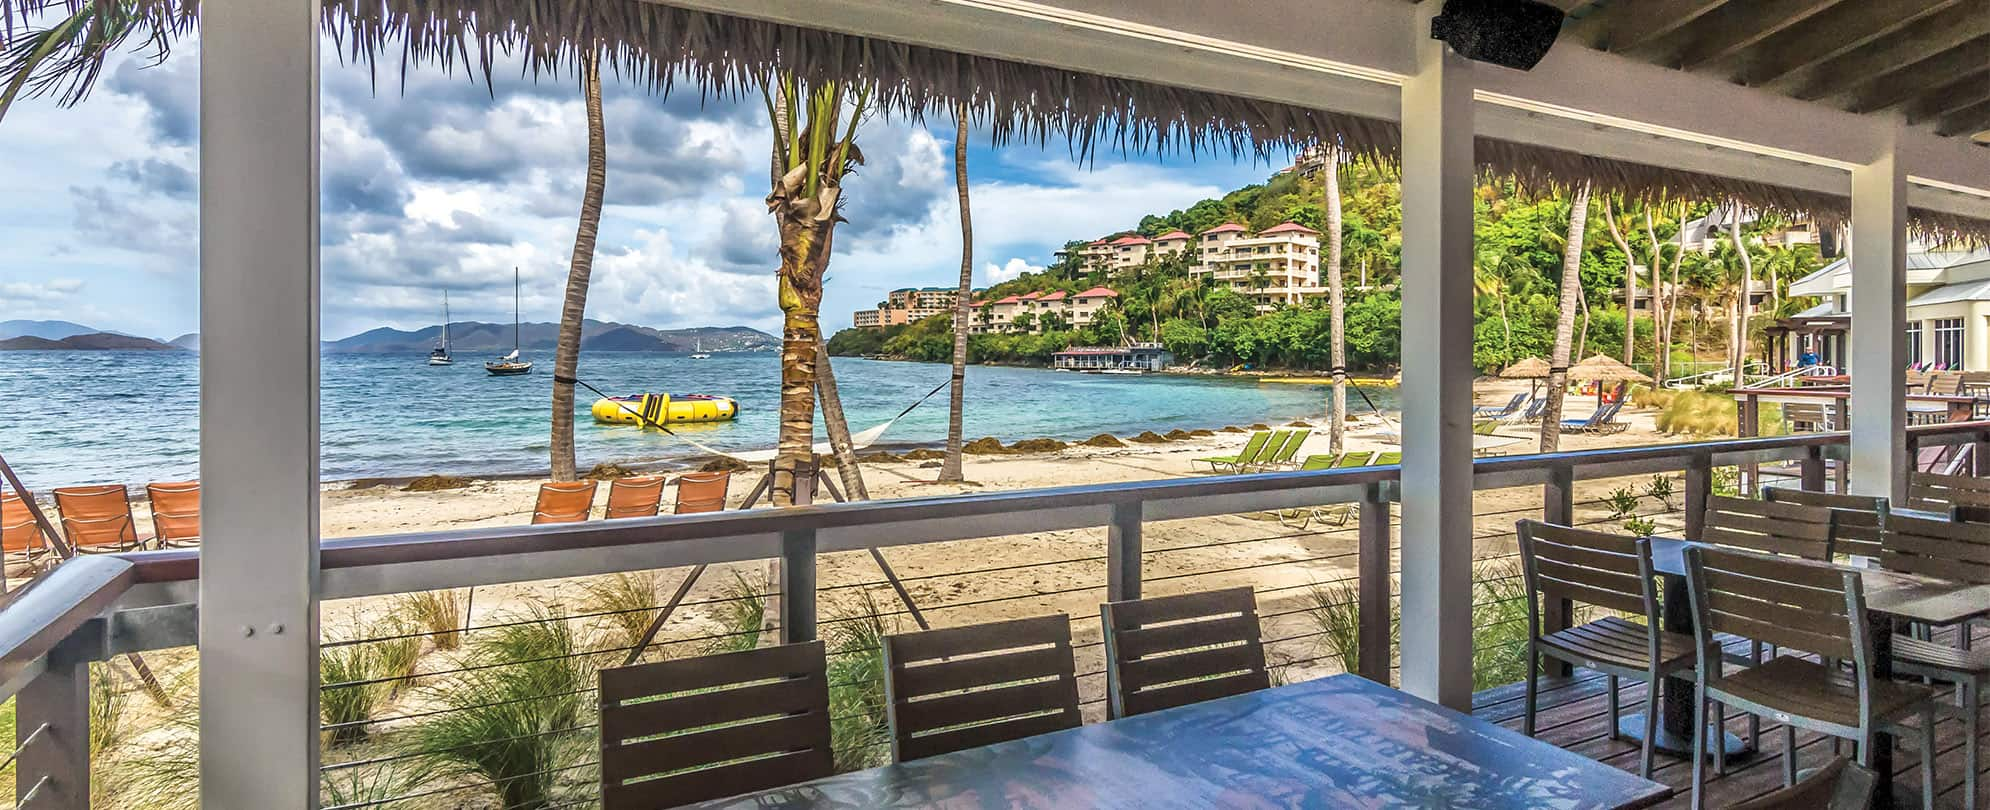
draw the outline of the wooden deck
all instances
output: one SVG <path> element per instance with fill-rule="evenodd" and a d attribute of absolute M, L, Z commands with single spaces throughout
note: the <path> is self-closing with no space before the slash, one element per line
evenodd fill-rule
<path fill-rule="evenodd" d="M 1573 677 L 1542 679 L 1536 738 L 1635 773 L 1638 767 L 1638 746 L 1630 740 L 1611 740 L 1608 735 L 1605 675 L 1578 669 Z M 1715 775 L 1709 765 L 1708 807 L 1719 808 L 1780 788 L 1781 725 L 1763 718 L 1760 751 L 1744 760 L 1730 760 L 1726 777 Z M 1960 721 L 1943 716 L 1937 724 L 1937 807 L 1964 807 L 1962 783 L 1966 767 Z M 1516 683 L 1479 692 L 1474 699 L 1474 715 L 1519 731 L 1524 704 L 1524 684 Z M 1677 789 L 1678 794 L 1660 808 L 1690 808 L 1691 764 L 1685 759 L 1660 753 L 1655 756 L 1653 778 Z M 1894 746 L 1895 785 L 1918 799 L 1920 754 L 1912 738 Z M 1819 767 L 1832 757 L 1830 738 L 1800 730 L 1797 736 L 1798 768 Z M 1645 686 L 1625 680 L 1620 685 L 1621 710 L 1627 713 L 1641 711 Z M 1980 779 L 1979 808 L 1990 808 L 1990 775 Z M 1731 715 L 1726 726 L 1731 733 L 1746 734 L 1745 715 Z M 1990 629 L 1977 627 L 1974 645 L 1990 644 Z M 1990 744 L 1986 744 L 1984 759 L 1990 764 Z M 1947 639 L 1947 632 L 1937 632 L 1936 640 Z M 1853 752 L 1849 742 L 1843 750 L 1847 757 Z"/>

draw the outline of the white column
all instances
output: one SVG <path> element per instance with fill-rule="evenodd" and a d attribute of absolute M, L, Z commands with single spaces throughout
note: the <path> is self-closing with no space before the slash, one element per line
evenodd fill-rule
<path fill-rule="evenodd" d="M 1472 265 L 1474 169 L 1471 65 L 1428 36 L 1429 22 L 1441 3 L 1424 0 L 1412 33 L 1417 41 L 1417 71 L 1404 82 L 1402 123 L 1403 289 L 1403 449 L 1401 541 L 1402 575 L 1401 682 L 1408 692 L 1460 710 L 1469 710 L 1472 693 L 1472 518 L 1473 504 L 1471 412 L 1473 309 Z"/>
<path fill-rule="evenodd" d="M 1870 163 L 1852 170 L 1852 211 L 1850 257 L 1853 275 L 1849 369 L 1852 379 L 1850 489 L 1857 494 L 1891 497 L 1896 504 L 1904 501 L 1907 470 L 1904 370 L 1908 359 L 1905 335 L 1906 177 L 1889 137 L 1886 148 Z M 1899 123 L 1890 121 L 1886 125 L 1893 134 L 1899 133 Z"/>
<path fill-rule="evenodd" d="M 200 761 L 202 806 L 214 808 L 310 808 L 318 805 L 318 242 L 318 0 L 206 0 L 201 9 L 200 127 L 201 373 L 200 419 L 203 531 L 200 588 Z"/>

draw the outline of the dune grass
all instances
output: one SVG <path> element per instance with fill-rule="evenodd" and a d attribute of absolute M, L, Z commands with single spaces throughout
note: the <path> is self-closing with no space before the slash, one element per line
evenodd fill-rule
<path fill-rule="evenodd" d="M 666 597 L 661 592 L 661 577 L 655 570 L 619 573 L 591 579 L 584 587 L 584 612 L 601 614 L 605 635 L 604 646 L 626 648 L 636 646 L 661 611 L 660 606 Z"/>
<path fill-rule="evenodd" d="M 443 590 L 406 594 L 396 599 L 393 613 L 431 633 L 431 641 L 437 650 L 452 650 L 460 646 L 466 619 L 465 610 L 456 590 Z"/>
<path fill-rule="evenodd" d="M 827 625 L 829 695 L 833 757 L 837 772 L 857 770 L 883 764 L 889 760 L 889 732 L 884 684 L 883 637 L 893 631 L 871 594 L 866 590 L 859 610 L 844 620 Z"/>
<path fill-rule="evenodd" d="M 715 617 L 722 628 L 720 634 L 710 642 L 706 651 L 712 654 L 753 649 L 759 646 L 764 627 L 766 602 L 742 572 L 735 571 L 732 579 L 722 590 L 722 600 L 715 605 Z"/>
<path fill-rule="evenodd" d="M 1475 569 L 1473 592 L 1473 627 L 1474 691 L 1482 690 L 1522 680 L 1527 674 L 1526 654 L 1528 597 L 1518 564 L 1513 560 L 1481 562 Z"/>
<path fill-rule="evenodd" d="M 1307 596 L 1307 611 L 1321 632 L 1321 643 L 1329 653 L 1340 659 L 1344 672 L 1355 672 L 1359 670 L 1360 602 L 1360 588 L 1353 580 L 1339 580 L 1334 582 L 1310 586 Z M 1400 639 L 1400 601 L 1392 599 L 1390 603 L 1390 636 L 1392 649 Z"/>
<path fill-rule="evenodd" d="M 1662 433 L 1698 437 L 1733 437 L 1737 435 L 1738 407 L 1733 397 L 1725 393 L 1692 390 L 1650 389 L 1637 391 L 1632 398 L 1641 407 L 1658 408 L 1654 426 Z M 1772 403 L 1759 405 L 1757 436 L 1783 435 L 1788 431 L 1783 423 L 1780 406 Z"/>
<path fill-rule="evenodd" d="M 98 756 L 114 747 L 123 740 L 127 730 L 126 717 L 129 695 L 122 687 L 114 662 L 96 662 L 90 665 L 89 750 L 92 757 Z M 8 712 L 8 727 L 12 725 L 11 701 Z M 10 734 L 6 739 L 13 740 Z"/>

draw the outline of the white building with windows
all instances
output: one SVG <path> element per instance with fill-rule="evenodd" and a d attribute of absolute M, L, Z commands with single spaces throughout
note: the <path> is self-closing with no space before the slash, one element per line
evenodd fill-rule
<path fill-rule="evenodd" d="M 1908 363 L 1952 370 L 1990 371 L 1990 249 L 1962 250 L 1935 250 L 1915 242 L 1908 251 L 1906 318 Z M 1850 259 L 1841 259 L 1790 285 L 1790 296 L 1818 296 L 1823 302 L 1789 320 L 1823 326 L 1849 321 L 1852 278 Z M 1843 366 L 1847 329 L 1820 328 L 1811 334 L 1807 345 L 1826 365 Z M 1791 351 L 1802 352 L 1806 345 L 1793 345 Z"/>
<path fill-rule="evenodd" d="M 1201 262 L 1191 272 L 1207 278 L 1215 286 L 1228 289 L 1251 300 L 1259 312 L 1269 312 L 1281 306 L 1296 306 L 1308 297 L 1325 294 L 1319 279 L 1319 231 L 1292 222 L 1286 222 L 1255 234 L 1248 234 L 1242 226 L 1228 223 L 1203 233 Z"/>

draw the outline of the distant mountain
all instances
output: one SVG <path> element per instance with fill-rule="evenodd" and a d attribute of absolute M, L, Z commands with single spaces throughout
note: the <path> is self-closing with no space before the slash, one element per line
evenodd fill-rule
<path fill-rule="evenodd" d="M 780 345 L 779 338 L 745 326 L 661 330 L 642 326 L 592 320 L 583 321 L 582 350 L 687 353 L 701 349 L 710 352 L 762 350 Z M 323 344 L 323 351 L 330 353 L 378 353 L 425 352 L 437 345 L 442 327 L 438 325 L 412 331 L 382 327 Z M 481 322 L 453 322 L 449 324 L 451 350 L 458 354 L 503 353 L 512 349 L 513 325 Z M 519 329 L 519 345 L 525 352 L 550 353 L 556 346 L 558 325 L 553 323 L 523 323 Z"/>
<path fill-rule="evenodd" d="M 75 336 L 98 333 L 102 330 L 71 322 L 56 320 L 9 320 L 0 322 L 0 339 L 23 337 L 34 337 L 55 341 Z"/>
<path fill-rule="evenodd" d="M 70 336 L 59 339 L 51 339 L 34 336 L 21 336 L 0 340 L 0 351 L 13 350 L 88 350 L 93 351 L 116 350 L 153 350 L 180 351 L 180 347 L 150 339 L 112 333 L 97 332 Z"/>
<path fill-rule="evenodd" d="M 200 344 L 200 337 L 198 333 L 190 333 L 179 336 L 168 342 L 173 346 L 192 351 L 198 352 Z"/>

